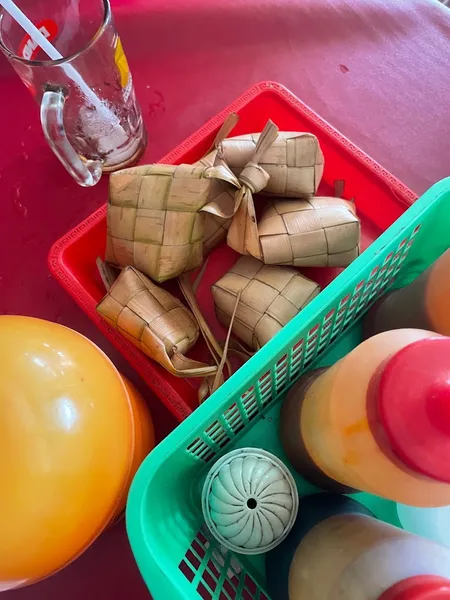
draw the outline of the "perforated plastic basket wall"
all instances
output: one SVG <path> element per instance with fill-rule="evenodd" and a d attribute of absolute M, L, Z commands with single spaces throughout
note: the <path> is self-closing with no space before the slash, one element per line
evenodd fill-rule
<path fill-rule="evenodd" d="M 132 548 L 142 574 L 155 600 L 179 599 L 264 600 L 269 597 L 265 591 L 264 556 L 245 557 L 223 550 L 205 530 L 201 510 L 201 487 L 212 462 L 224 453 L 243 446 L 261 447 L 275 454 L 287 463 L 278 436 L 278 414 L 286 389 L 312 366 L 332 364 L 360 341 L 360 320 L 370 305 L 392 285 L 401 286 L 410 282 L 450 246 L 450 178 L 434 186 L 404 214 L 310 304 L 152 452 L 141 466 L 133 483 L 127 506 L 127 526 Z M 379 518 L 398 525 L 394 503 L 366 494 L 358 494 L 358 499 L 372 509 Z M 296 475 L 296 481 L 301 496 L 315 491 L 313 487 Z"/>

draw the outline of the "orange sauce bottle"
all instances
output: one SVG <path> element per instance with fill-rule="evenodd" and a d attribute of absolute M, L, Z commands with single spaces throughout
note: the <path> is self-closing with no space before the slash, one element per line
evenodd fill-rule
<path fill-rule="evenodd" d="M 364 338 L 380 332 L 400 328 L 421 328 L 431 330 L 444 335 L 450 335 L 450 248 L 415 280 L 405 287 L 392 291 L 378 301 L 369 311 L 364 321 Z"/>
<path fill-rule="evenodd" d="M 361 490 L 409 505 L 428 507 L 450 505 L 450 339 L 424 330 L 405 329 L 385 332 L 368 339 L 331 367 L 306 374 L 289 392 L 282 408 L 280 422 L 280 437 L 289 460 L 304 478 L 323 489 L 343 493 Z"/>

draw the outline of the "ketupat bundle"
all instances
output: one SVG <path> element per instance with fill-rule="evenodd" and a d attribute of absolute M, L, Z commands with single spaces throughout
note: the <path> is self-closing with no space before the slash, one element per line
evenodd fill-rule
<path fill-rule="evenodd" d="M 195 343 L 199 335 L 199 327 L 192 313 L 177 299 L 132 267 L 127 267 L 120 274 L 106 295 L 97 306 L 97 310 L 111 325 L 117 329 L 130 341 L 148 356 L 163 366 L 166 370 L 179 377 L 204 377 L 214 375 L 217 371 L 217 366 L 210 366 L 188 358 L 184 355 Z"/>
<path fill-rule="evenodd" d="M 213 167 L 188 165 L 151 165 L 125 169 L 111 175 L 107 220 L 107 237 L 106 260 L 120 266 L 133 266 L 159 283 L 199 267 L 203 263 L 204 211 L 221 214 L 221 210 L 211 196 L 211 186 L 217 179 L 239 187 L 236 177 L 223 165 Z"/>
<path fill-rule="evenodd" d="M 317 139 L 313 134 L 281 132 L 270 120 L 262 133 L 223 139 L 237 122 L 238 116 L 233 113 L 223 124 L 214 143 L 215 149 L 194 165 L 154 165 L 123 170 L 111 176 L 106 259 L 120 266 L 133 265 L 159 283 L 196 268 L 202 264 L 204 257 L 226 237 L 229 245 L 238 252 L 266 260 L 260 241 L 253 198 L 253 194 L 259 192 L 291 197 L 308 197 L 317 190 L 323 171 L 323 156 Z M 239 176 L 239 182 L 229 168 L 229 162 Z M 297 264 L 295 252 L 293 259 L 286 264 Z M 266 237 L 265 242 L 269 244 L 275 239 Z M 317 240 L 324 237 L 323 232 L 316 235 Z"/>
<path fill-rule="evenodd" d="M 232 248 L 243 255 L 247 254 L 258 258 L 262 256 L 258 234 L 258 230 L 253 195 L 266 188 L 270 176 L 259 164 L 262 157 L 278 136 L 278 129 L 274 123 L 269 120 L 259 137 L 253 154 L 241 172 L 239 178 L 240 187 L 235 196 L 235 212 L 227 236 L 227 243 Z"/>
<path fill-rule="evenodd" d="M 236 217 L 239 224 L 241 215 L 245 213 L 245 208 L 251 200 L 248 196 L 265 189 L 269 180 L 269 174 L 259 165 L 262 159 L 268 156 L 268 161 L 287 160 L 286 141 L 281 137 L 285 134 L 278 135 L 278 128 L 269 120 L 261 134 L 255 134 L 249 137 L 249 142 L 245 148 L 245 161 L 239 169 L 239 191 L 227 182 L 218 180 L 212 186 L 211 195 L 214 199 L 215 210 L 205 214 L 205 255 L 226 238 L 236 213 L 240 213 Z M 219 131 L 213 144 L 213 149 L 195 164 L 199 166 L 209 167 L 213 166 L 229 168 L 225 156 L 226 144 L 236 141 L 241 142 L 241 137 L 224 139 L 240 119 L 233 113 L 227 117 Z M 284 143 L 284 153 L 280 148 Z M 275 151 L 270 151 L 275 144 Z M 232 151 L 229 157 L 233 157 Z"/>
<path fill-rule="evenodd" d="M 239 253 L 252 256 L 267 264 L 302 266 L 346 266 L 359 255 L 360 225 L 353 204 L 339 198 L 314 197 L 323 173 L 323 157 L 317 138 L 311 134 L 303 134 L 283 132 L 279 133 L 275 125 L 269 121 L 261 134 L 248 135 L 224 140 L 218 145 L 215 163 L 225 165 L 236 173 L 242 186 L 236 193 L 236 212 L 228 229 L 227 244 Z M 254 202 L 265 202 L 264 198 L 256 196 L 257 191 L 262 194 L 277 195 L 282 199 L 273 199 L 258 220 Z M 205 158 L 205 164 L 209 164 L 213 159 L 213 153 Z M 264 146 L 259 148 L 262 138 L 266 138 Z"/>
<path fill-rule="evenodd" d="M 322 177 L 324 165 L 323 155 L 317 138 L 310 133 L 279 132 L 277 128 L 270 120 L 261 134 L 250 134 L 224 139 L 238 121 L 237 115 L 233 114 L 224 123 L 213 145 L 214 149 L 195 164 L 203 166 L 225 166 L 238 175 L 241 183 L 253 193 L 260 192 L 264 194 L 292 197 L 308 197 L 316 192 Z M 251 200 L 243 190 L 236 200 L 237 192 L 229 183 L 217 179 L 213 184 L 212 193 L 219 210 L 214 214 L 205 214 L 205 255 L 225 239 L 233 220 L 225 215 L 233 216 L 239 204 L 243 204 L 236 219 L 238 224 L 247 210 L 246 207 Z M 232 240 L 239 234 L 231 233 Z"/>
<path fill-rule="evenodd" d="M 323 175 L 324 159 L 317 137 L 309 133 L 287 132 L 278 132 L 278 135 L 267 149 L 260 156 L 258 164 L 270 176 L 262 193 L 282 197 L 298 198 L 313 195 L 317 190 Z M 212 153 L 205 158 L 209 163 L 220 164 L 226 164 L 238 178 L 246 166 L 252 159 L 261 134 L 255 133 L 224 139 L 217 147 L 217 154 Z"/>
<path fill-rule="evenodd" d="M 360 253 L 360 222 L 356 216 L 353 203 L 337 198 L 314 197 L 307 200 L 281 200 L 273 202 L 266 208 L 258 222 L 258 233 L 261 246 L 261 258 L 265 264 L 324 267 L 347 267 Z"/>
<path fill-rule="evenodd" d="M 215 206 L 216 210 L 213 213 L 204 211 L 204 239 L 203 250 L 204 256 L 207 256 L 213 248 L 217 247 L 220 243 L 226 239 L 235 209 L 235 197 L 236 187 L 225 181 L 215 179 L 212 183 L 209 197 L 214 199 L 211 201 Z"/>
<path fill-rule="evenodd" d="M 218 210 L 213 215 L 209 212 L 205 212 L 204 223 L 204 256 L 208 255 L 210 251 L 226 239 L 228 230 L 235 211 L 235 186 L 228 183 L 222 180 L 216 180 L 211 184 L 210 197 L 214 202 Z M 228 136 L 239 121 L 239 116 L 235 113 L 230 113 L 225 119 L 220 128 L 216 136 L 212 145 L 204 157 L 195 163 L 195 166 L 214 167 L 217 156 L 217 149 L 220 143 Z"/>
<path fill-rule="evenodd" d="M 171 372 L 180 376 L 204 377 L 204 385 L 211 393 L 221 383 L 223 366 L 231 367 L 196 305 L 187 272 L 200 266 L 208 252 L 226 238 L 230 246 L 245 256 L 213 288 L 218 319 L 225 325 L 231 325 L 233 310 L 237 312 L 232 331 L 255 350 L 262 346 L 319 292 L 319 286 L 293 270 L 282 267 L 265 267 L 257 258 L 270 265 L 319 266 L 347 266 L 359 253 L 360 226 L 352 203 L 336 198 L 315 198 L 324 168 L 323 156 L 317 139 L 313 134 L 282 132 L 269 120 L 262 133 L 223 139 L 237 121 L 237 115 L 230 115 L 219 131 L 211 152 L 193 165 L 153 165 L 123 170 L 111 176 L 106 260 L 121 266 L 134 265 L 158 282 L 177 277 L 196 318 L 175 299 L 178 311 L 185 310 L 184 318 L 200 327 L 217 366 L 209 366 L 186 358 L 183 353 L 194 343 L 188 321 L 179 327 L 169 319 L 164 325 L 171 334 L 162 341 L 163 329 L 153 330 L 152 313 L 140 312 L 131 296 L 120 312 L 116 301 L 117 287 L 99 305 L 99 310 L 134 343 Z M 134 276 L 140 278 L 138 298 L 150 297 L 161 306 L 158 293 L 166 294 L 143 276 L 135 271 Z M 145 332 L 155 334 L 158 339 L 149 352 L 141 337 Z M 257 221 L 254 199 L 262 204 L 263 212 Z M 120 277 L 130 277 L 126 269 Z M 200 399 L 207 394 L 200 390 Z"/>
<path fill-rule="evenodd" d="M 286 267 L 268 266 L 251 257 L 241 257 L 229 272 L 216 282 L 212 288 L 217 317 L 224 326 L 228 327 L 239 293 L 240 296 L 232 328 L 233 333 L 253 350 L 257 350 L 268 341 L 320 292 L 318 284 L 306 278 L 294 269 Z"/>

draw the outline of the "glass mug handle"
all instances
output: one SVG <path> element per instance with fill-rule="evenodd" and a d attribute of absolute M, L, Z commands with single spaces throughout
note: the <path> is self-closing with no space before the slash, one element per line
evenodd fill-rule
<path fill-rule="evenodd" d="M 102 168 L 103 162 L 100 160 L 88 160 L 80 157 L 71 144 L 68 138 L 64 127 L 63 118 L 63 114 L 65 102 L 65 96 L 61 90 L 48 90 L 44 92 L 41 103 L 40 115 L 42 128 L 48 143 L 57 157 L 80 186 L 88 187 L 95 185 L 99 180 L 102 174 Z"/>

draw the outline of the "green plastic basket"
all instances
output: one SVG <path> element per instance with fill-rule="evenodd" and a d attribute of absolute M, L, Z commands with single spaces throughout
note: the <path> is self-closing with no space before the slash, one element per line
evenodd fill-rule
<path fill-rule="evenodd" d="M 331 365 L 361 341 L 360 320 L 372 303 L 390 287 L 400 287 L 410 282 L 450 246 L 450 178 L 435 185 L 410 208 L 316 298 L 209 399 L 152 451 L 140 468 L 133 483 L 127 505 L 127 527 L 131 545 L 143 578 L 155 599 L 268 600 L 269 596 L 265 589 L 264 556 L 242 556 L 223 549 L 209 534 L 204 525 L 201 506 L 201 486 L 213 462 L 223 454 L 239 447 L 258 447 L 270 451 L 289 464 L 283 452 L 278 435 L 279 410 L 286 391 L 310 367 Z M 356 494 L 359 500 L 382 519 L 399 526 L 394 503 L 368 494 Z M 301 497 L 316 490 L 294 473 Z"/>

